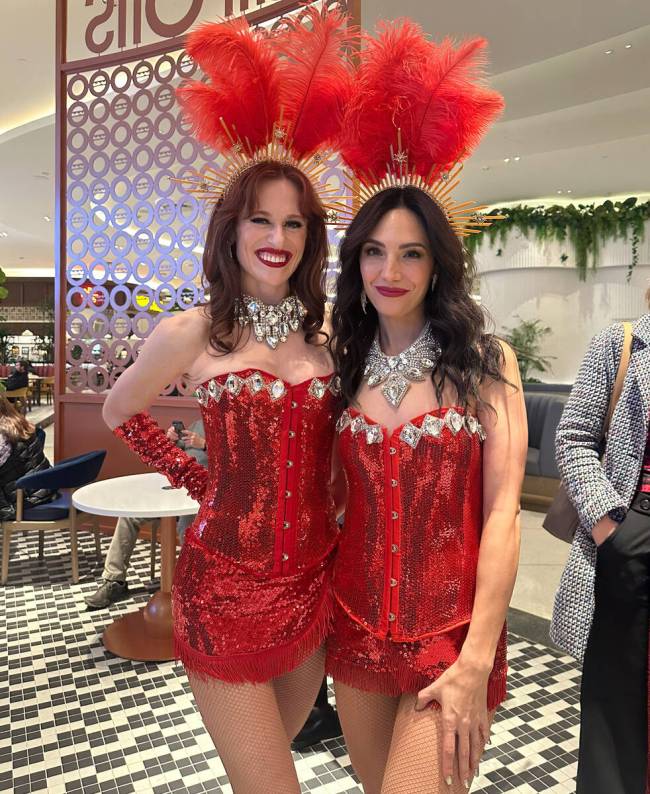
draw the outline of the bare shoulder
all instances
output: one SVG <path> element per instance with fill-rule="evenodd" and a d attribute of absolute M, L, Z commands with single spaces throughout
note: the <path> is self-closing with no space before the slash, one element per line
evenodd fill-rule
<path fill-rule="evenodd" d="M 518 378 L 519 368 L 517 358 L 513 348 L 504 340 L 498 337 L 494 337 L 495 341 L 499 346 L 502 352 L 503 356 L 502 374 L 510 381 L 509 373 L 512 374 L 516 373 Z"/>
<path fill-rule="evenodd" d="M 493 336 L 489 342 L 493 346 L 492 354 L 500 354 L 494 364 L 494 373 L 485 376 L 480 388 L 480 395 L 485 404 L 495 410 L 483 410 L 479 412 L 483 417 L 484 421 L 491 425 L 495 418 L 495 411 L 507 410 L 507 406 L 513 401 L 518 405 L 523 402 L 523 389 L 516 355 L 512 347 L 503 339 Z M 499 374 L 496 373 L 497 365 Z"/>
<path fill-rule="evenodd" d="M 158 324 L 154 333 L 158 341 L 169 345 L 175 349 L 190 347 L 193 351 L 202 350 L 209 335 L 210 321 L 202 307 L 196 307 L 162 319 Z"/>

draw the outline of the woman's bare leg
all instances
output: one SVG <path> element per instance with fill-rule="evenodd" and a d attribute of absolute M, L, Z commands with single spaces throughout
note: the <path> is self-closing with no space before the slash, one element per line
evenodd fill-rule
<path fill-rule="evenodd" d="M 391 744 L 388 755 L 381 794 L 466 794 L 467 791 L 456 770 L 453 776 L 451 787 L 446 784 L 442 775 L 442 722 L 440 709 L 427 708 L 423 711 L 415 711 L 416 695 L 404 694 L 399 701 Z M 494 715 L 493 711 L 489 716 L 491 724 Z"/>
<path fill-rule="evenodd" d="M 190 682 L 198 708 L 223 763 L 235 794 L 299 794 L 300 789 L 287 735 L 278 704 L 273 684 L 269 682 L 258 684 L 230 684 L 214 679 L 207 680 L 188 672 Z"/>
<path fill-rule="evenodd" d="M 289 741 L 299 733 L 306 721 L 314 704 L 323 679 L 325 654 L 324 645 L 298 667 L 290 672 L 276 678 L 272 682 L 276 697 L 278 706 Z"/>
<path fill-rule="evenodd" d="M 365 794 L 381 794 L 382 781 L 391 743 L 395 718 L 400 698 L 363 691 L 335 681 L 336 704 L 351 762 L 362 783 Z"/>

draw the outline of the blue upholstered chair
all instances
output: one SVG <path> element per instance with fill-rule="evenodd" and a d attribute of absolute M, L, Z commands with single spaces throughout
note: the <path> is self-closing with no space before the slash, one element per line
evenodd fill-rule
<path fill-rule="evenodd" d="M 72 494 L 76 489 L 94 481 L 98 476 L 106 454 L 106 450 L 99 450 L 64 460 L 49 468 L 23 476 L 17 482 L 16 520 L 2 522 L 3 538 L 1 584 L 5 585 L 8 578 L 9 558 L 11 534 L 18 531 L 39 530 L 39 558 L 43 558 L 44 536 L 45 531 L 68 529 L 70 533 L 72 578 L 76 584 L 79 578 L 77 533 L 80 517 L 86 515 L 78 512 L 72 503 Z M 44 504 L 24 509 L 24 490 L 33 490 L 46 489 L 59 492 L 59 496 L 54 500 Z M 101 560 L 101 547 L 99 541 L 99 529 L 97 519 L 93 515 L 92 519 L 96 550 Z"/>

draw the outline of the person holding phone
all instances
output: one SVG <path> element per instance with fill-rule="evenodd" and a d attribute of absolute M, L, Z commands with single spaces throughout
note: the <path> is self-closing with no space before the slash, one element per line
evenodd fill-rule
<path fill-rule="evenodd" d="M 190 181 L 194 192 L 213 203 L 202 258 L 208 301 L 161 320 L 143 345 L 134 364 L 121 375 L 105 400 L 103 415 L 108 425 L 144 462 L 165 474 L 174 487 L 185 487 L 201 506 L 188 532 L 175 571 L 172 595 L 175 654 L 184 666 L 198 707 L 236 794 L 301 792 L 289 743 L 305 723 L 324 677 L 324 640 L 331 622 L 331 575 L 338 534 L 331 482 L 338 385 L 327 346 L 324 281 L 328 258 L 327 218 L 338 211 L 340 185 L 328 185 L 329 146 L 340 130 L 340 110 L 351 84 L 347 20 L 337 11 L 307 9 L 278 34 L 261 35 L 242 18 L 200 26 L 189 35 L 185 49 L 209 77 L 209 82 L 192 81 L 177 90 L 198 138 L 224 157 Z M 209 456 L 207 471 L 178 451 L 147 412 L 166 385 L 181 381 L 193 388 L 204 420 Z"/>
<path fill-rule="evenodd" d="M 120 517 L 117 523 L 106 557 L 100 585 L 94 592 L 85 598 L 88 608 L 92 610 L 105 608 L 128 595 L 127 573 L 130 560 L 142 526 L 148 524 L 157 529 L 160 523 L 159 519 Z M 207 466 L 205 434 L 202 421 L 198 420 L 186 430 L 182 421 L 173 421 L 166 432 L 167 438 L 185 451 L 203 466 Z M 195 516 L 181 516 L 178 522 L 177 530 L 182 544 L 186 530 Z"/>

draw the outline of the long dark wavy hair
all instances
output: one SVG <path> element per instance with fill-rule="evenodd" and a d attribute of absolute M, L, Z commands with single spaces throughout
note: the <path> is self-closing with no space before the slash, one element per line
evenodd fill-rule
<path fill-rule="evenodd" d="M 307 223 L 305 250 L 301 262 L 289 280 L 290 292 L 301 300 L 307 311 L 303 324 L 307 342 L 315 343 L 320 334 L 325 338 L 319 343 L 325 343 L 328 337 L 321 330 L 323 324 L 325 300 L 324 283 L 324 271 L 327 259 L 327 237 L 325 223 L 325 211 L 309 180 L 298 169 L 286 164 L 266 162 L 254 165 L 244 172 L 221 203 L 216 206 L 210 218 L 203 257 L 204 278 L 209 287 L 209 301 L 205 308 L 211 323 L 210 334 L 210 346 L 220 354 L 227 354 L 236 349 L 242 337 L 243 330 L 235 321 L 235 302 L 241 295 L 241 269 L 236 257 L 236 228 L 240 217 L 248 217 L 255 211 L 259 186 L 266 180 L 285 179 L 295 186 L 299 194 L 299 208 Z"/>
<path fill-rule="evenodd" d="M 486 378 L 503 381 L 504 354 L 498 340 L 486 330 L 486 315 L 470 295 L 474 276 L 474 264 L 437 204 L 421 190 L 411 187 L 395 187 L 383 191 L 372 198 L 363 206 L 348 229 L 340 247 L 340 273 L 337 284 L 337 297 L 332 316 L 332 335 L 330 346 L 336 368 L 341 378 L 342 395 L 346 404 L 354 403 L 360 385 L 366 357 L 378 329 L 378 315 L 371 302 L 367 301 L 367 314 L 362 311 L 360 298 L 363 284 L 360 269 L 360 256 L 362 247 L 386 213 L 397 208 L 405 208 L 415 214 L 424 230 L 433 256 L 434 272 L 438 276 L 434 291 L 427 290 L 424 300 L 424 313 L 442 347 L 442 358 L 431 376 L 440 406 L 446 382 L 450 381 L 456 390 L 458 404 L 463 407 L 487 407 L 480 396 L 480 386 Z"/>

